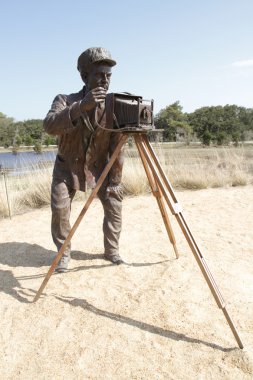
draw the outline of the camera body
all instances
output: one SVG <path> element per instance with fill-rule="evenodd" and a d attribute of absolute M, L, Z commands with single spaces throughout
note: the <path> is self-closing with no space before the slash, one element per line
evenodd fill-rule
<path fill-rule="evenodd" d="M 136 131 L 148 131 L 154 129 L 154 100 L 145 100 L 140 96 L 133 95 L 128 93 L 111 93 L 106 95 L 106 111 L 107 125 L 109 125 L 114 129 L 120 129 L 131 132 Z"/>

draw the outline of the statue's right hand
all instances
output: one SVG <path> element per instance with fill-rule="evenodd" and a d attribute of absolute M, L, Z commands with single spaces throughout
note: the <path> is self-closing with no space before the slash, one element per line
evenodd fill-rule
<path fill-rule="evenodd" d="M 88 111 L 94 108 L 101 103 L 103 103 L 105 100 L 106 94 L 106 90 L 102 87 L 98 87 L 88 92 L 80 103 L 81 112 L 82 111 Z"/>

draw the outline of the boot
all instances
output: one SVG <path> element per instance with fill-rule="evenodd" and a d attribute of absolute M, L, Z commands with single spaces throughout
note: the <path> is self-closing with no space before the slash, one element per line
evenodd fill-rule
<path fill-rule="evenodd" d="M 70 260 L 70 254 L 64 254 L 58 264 L 56 268 L 55 269 L 56 272 L 59 273 L 63 273 L 67 272 L 68 266 L 68 264 Z"/>

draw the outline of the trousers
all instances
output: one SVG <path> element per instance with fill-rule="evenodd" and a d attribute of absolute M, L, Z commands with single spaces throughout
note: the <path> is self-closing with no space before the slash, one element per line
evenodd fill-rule
<path fill-rule="evenodd" d="M 70 221 L 71 204 L 77 190 L 72 189 L 65 183 L 53 178 L 51 189 L 51 208 L 52 212 L 51 229 L 52 237 L 58 251 L 59 251 L 71 230 Z M 109 256 L 115 254 L 119 254 L 119 241 L 122 225 L 122 200 L 111 196 L 108 197 L 106 193 L 106 183 L 103 183 L 97 195 L 102 204 L 104 212 L 103 226 L 104 242 L 104 253 Z M 71 243 L 69 243 L 64 252 L 64 256 L 70 256 L 71 250 Z"/>

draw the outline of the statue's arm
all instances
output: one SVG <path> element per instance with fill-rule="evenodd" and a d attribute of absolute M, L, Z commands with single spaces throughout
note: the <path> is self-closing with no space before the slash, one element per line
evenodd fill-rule
<path fill-rule="evenodd" d="M 51 107 L 44 121 L 43 125 L 45 130 L 48 134 L 55 135 L 62 135 L 66 133 L 70 133 L 77 125 L 76 121 L 81 115 L 80 108 L 78 102 L 75 102 L 69 106 L 67 103 L 67 95 L 57 95 L 53 102 Z"/>

